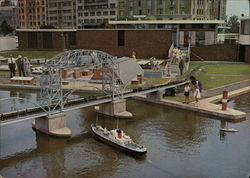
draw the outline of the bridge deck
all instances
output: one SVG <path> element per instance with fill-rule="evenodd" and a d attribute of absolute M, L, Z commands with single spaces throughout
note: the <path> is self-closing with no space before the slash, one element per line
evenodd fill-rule
<path fill-rule="evenodd" d="M 1 113 L 1 119 L 0 126 L 7 125 L 13 123 L 20 122 L 26 120 L 47 116 L 48 114 L 42 111 L 39 107 L 34 107 L 36 108 L 26 108 L 21 110 L 9 112 L 7 113 Z M 109 96 L 102 96 L 104 97 L 100 97 L 94 98 L 90 100 L 79 99 L 75 100 L 75 104 L 73 101 L 71 104 L 65 106 L 65 107 L 62 112 L 66 112 L 69 111 L 86 107 L 93 106 L 109 102 L 113 101 L 111 100 L 113 99 Z M 151 87 L 146 89 L 140 88 L 136 90 L 130 92 L 124 93 L 121 97 L 119 96 L 115 96 L 115 100 L 128 98 L 153 92 L 156 92 L 160 90 L 163 90 L 183 85 L 187 83 L 187 81 L 185 81 L 178 83 L 169 85 L 169 84 Z M 49 113 L 51 114 L 55 114 L 61 112 L 59 109 Z M 30 110 L 34 112 L 26 112 Z"/>

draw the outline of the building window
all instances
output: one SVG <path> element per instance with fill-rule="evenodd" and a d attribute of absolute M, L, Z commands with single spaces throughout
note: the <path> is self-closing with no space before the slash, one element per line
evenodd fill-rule
<path fill-rule="evenodd" d="M 141 7 L 141 1 L 138 1 L 138 6 Z"/>
<path fill-rule="evenodd" d="M 163 4 L 162 0 L 158 0 L 157 3 L 158 5 L 162 5 Z"/>
<path fill-rule="evenodd" d="M 152 7 L 152 0 L 147 0 L 147 7 L 150 8 Z"/>
<path fill-rule="evenodd" d="M 160 15 L 162 14 L 163 10 L 162 8 L 158 8 L 157 10 L 157 14 Z"/>
<path fill-rule="evenodd" d="M 205 32 L 203 31 L 197 31 L 196 34 L 196 44 L 197 46 L 202 45 L 205 43 Z"/>
<path fill-rule="evenodd" d="M 124 46 L 125 44 L 125 32 L 123 30 L 119 30 L 118 33 L 118 46 Z"/>
<path fill-rule="evenodd" d="M 110 4 L 110 8 L 116 8 L 116 4 L 115 3 L 111 3 L 113 4 Z"/>
<path fill-rule="evenodd" d="M 110 15 L 116 15 L 116 11 L 110 11 Z"/>
<path fill-rule="evenodd" d="M 120 2 L 119 5 L 120 8 L 124 8 L 125 6 L 124 2 Z"/>

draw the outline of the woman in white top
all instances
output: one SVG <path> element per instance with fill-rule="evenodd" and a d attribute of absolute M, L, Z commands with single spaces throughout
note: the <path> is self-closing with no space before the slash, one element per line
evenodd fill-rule
<path fill-rule="evenodd" d="M 185 85 L 184 90 L 185 101 L 183 103 L 189 104 L 190 88 L 190 87 L 189 83 Z"/>
<path fill-rule="evenodd" d="M 195 100 L 196 101 L 195 105 L 198 106 L 199 99 L 201 98 L 201 94 L 199 88 L 199 86 L 197 85 L 195 85 L 195 90 L 194 94 Z"/>

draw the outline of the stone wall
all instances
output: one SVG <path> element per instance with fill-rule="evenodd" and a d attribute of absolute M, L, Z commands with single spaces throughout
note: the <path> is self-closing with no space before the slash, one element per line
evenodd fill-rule
<path fill-rule="evenodd" d="M 218 44 L 214 45 L 209 45 L 203 46 L 191 47 L 191 60 L 200 60 L 202 59 L 208 61 L 237 61 L 238 55 L 238 48 L 236 44 Z"/>

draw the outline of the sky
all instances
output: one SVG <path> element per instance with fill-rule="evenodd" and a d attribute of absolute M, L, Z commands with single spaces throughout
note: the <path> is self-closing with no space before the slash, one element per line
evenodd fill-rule
<path fill-rule="evenodd" d="M 245 16 L 249 16 L 249 4 L 250 4 L 249 0 L 227 0 L 227 16 L 236 15 L 240 17 L 241 17 L 241 14 L 245 14 Z"/>

